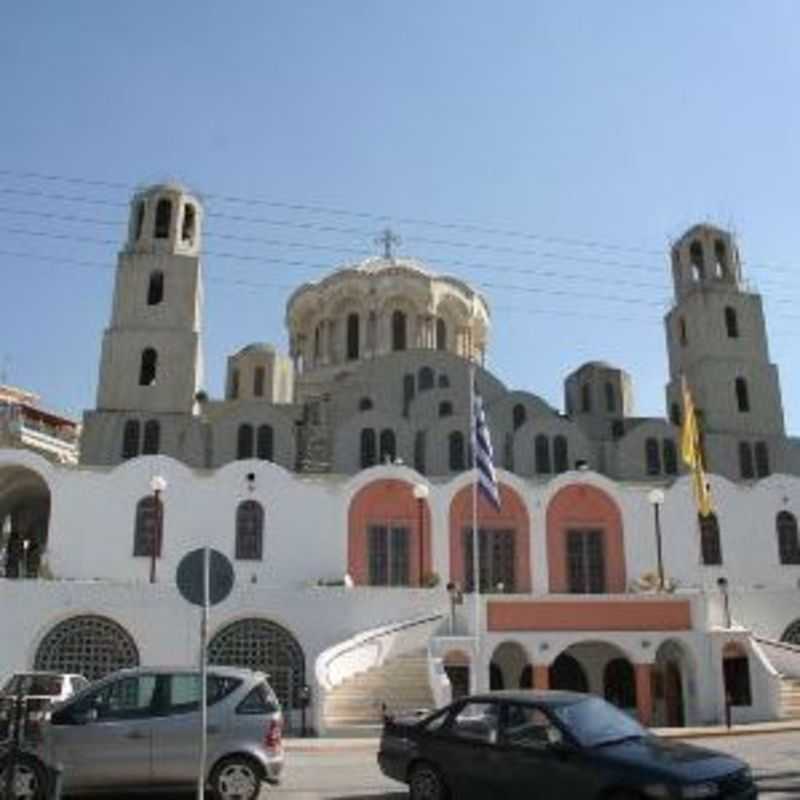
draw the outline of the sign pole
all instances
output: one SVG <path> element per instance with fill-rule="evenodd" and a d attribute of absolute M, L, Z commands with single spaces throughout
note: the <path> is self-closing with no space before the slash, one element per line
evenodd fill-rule
<path fill-rule="evenodd" d="M 197 795 L 198 800 L 204 800 L 205 786 L 205 773 L 207 753 L 207 645 L 209 614 L 210 586 L 210 551 L 208 547 L 203 547 L 203 596 L 201 630 L 200 665 L 201 750 L 200 761 L 200 770 Z"/>

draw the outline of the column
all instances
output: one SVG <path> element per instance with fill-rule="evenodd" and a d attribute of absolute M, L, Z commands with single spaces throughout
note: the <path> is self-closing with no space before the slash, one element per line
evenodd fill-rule
<path fill-rule="evenodd" d="M 549 689 L 550 683 L 550 666 L 545 664 L 534 664 L 532 668 L 533 670 L 533 688 L 536 689 L 545 690 Z"/>
<path fill-rule="evenodd" d="M 652 663 L 636 663 L 635 668 L 637 708 L 640 723 L 646 726 L 650 725 L 652 721 Z"/>

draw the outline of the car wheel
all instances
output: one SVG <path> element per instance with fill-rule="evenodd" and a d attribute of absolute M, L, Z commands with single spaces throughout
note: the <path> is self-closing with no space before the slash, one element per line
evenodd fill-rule
<path fill-rule="evenodd" d="M 444 800 L 448 795 L 446 787 L 440 773 L 432 764 L 421 762 L 412 769 L 409 781 L 409 790 L 410 800 Z"/>
<path fill-rule="evenodd" d="M 46 794 L 47 774 L 42 764 L 38 761 L 29 757 L 17 758 L 15 763 L 11 797 L 15 800 L 45 800 Z M 0 764 L 0 796 L 4 796 L 7 778 L 7 760 L 4 759 Z"/>
<path fill-rule="evenodd" d="M 215 769 L 212 776 L 211 783 L 218 800 L 255 800 L 260 791 L 263 778 L 263 771 L 259 765 L 251 759 L 244 756 L 235 756 L 224 759 Z"/>

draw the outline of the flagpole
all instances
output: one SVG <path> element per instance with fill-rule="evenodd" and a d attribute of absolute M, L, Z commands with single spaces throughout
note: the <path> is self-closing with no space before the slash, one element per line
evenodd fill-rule
<path fill-rule="evenodd" d="M 470 441 L 473 477 L 472 486 L 472 501 L 473 585 L 475 653 L 474 691 L 481 691 L 478 684 L 480 664 L 480 625 L 481 621 L 480 608 L 480 572 L 478 514 L 478 478 L 477 455 L 477 423 L 475 409 L 475 364 L 470 354 L 469 365 L 470 430 Z"/>

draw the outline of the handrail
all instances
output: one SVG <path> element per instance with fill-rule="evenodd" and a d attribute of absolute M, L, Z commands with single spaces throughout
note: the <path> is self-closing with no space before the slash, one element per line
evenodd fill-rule
<path fill-rule="evenodd" d="M 391 623 L 357 635 L 346 641 L 334 646 L 321 654 L 317 660 L 316 671 L 317 680 L 320 685 L 332 689 L 329 673 L 332 665 L 337 661 L 346 657 L 356 651 L 368 647 L 384 638 L 410 629 L 417 628 L 439 622 L 445 618 L 445 611 L 395 623 Z M 376 660 L 380 661 L 380 655 Z"/>
<path fill-rule="evenodd" d="M 778 640 L 769 639 L 769 638 L 753 634 L 752 638 L 756 641 L 779 649 L 783 649 L 796 654 L 800 655 L 800 646 Z"/>

